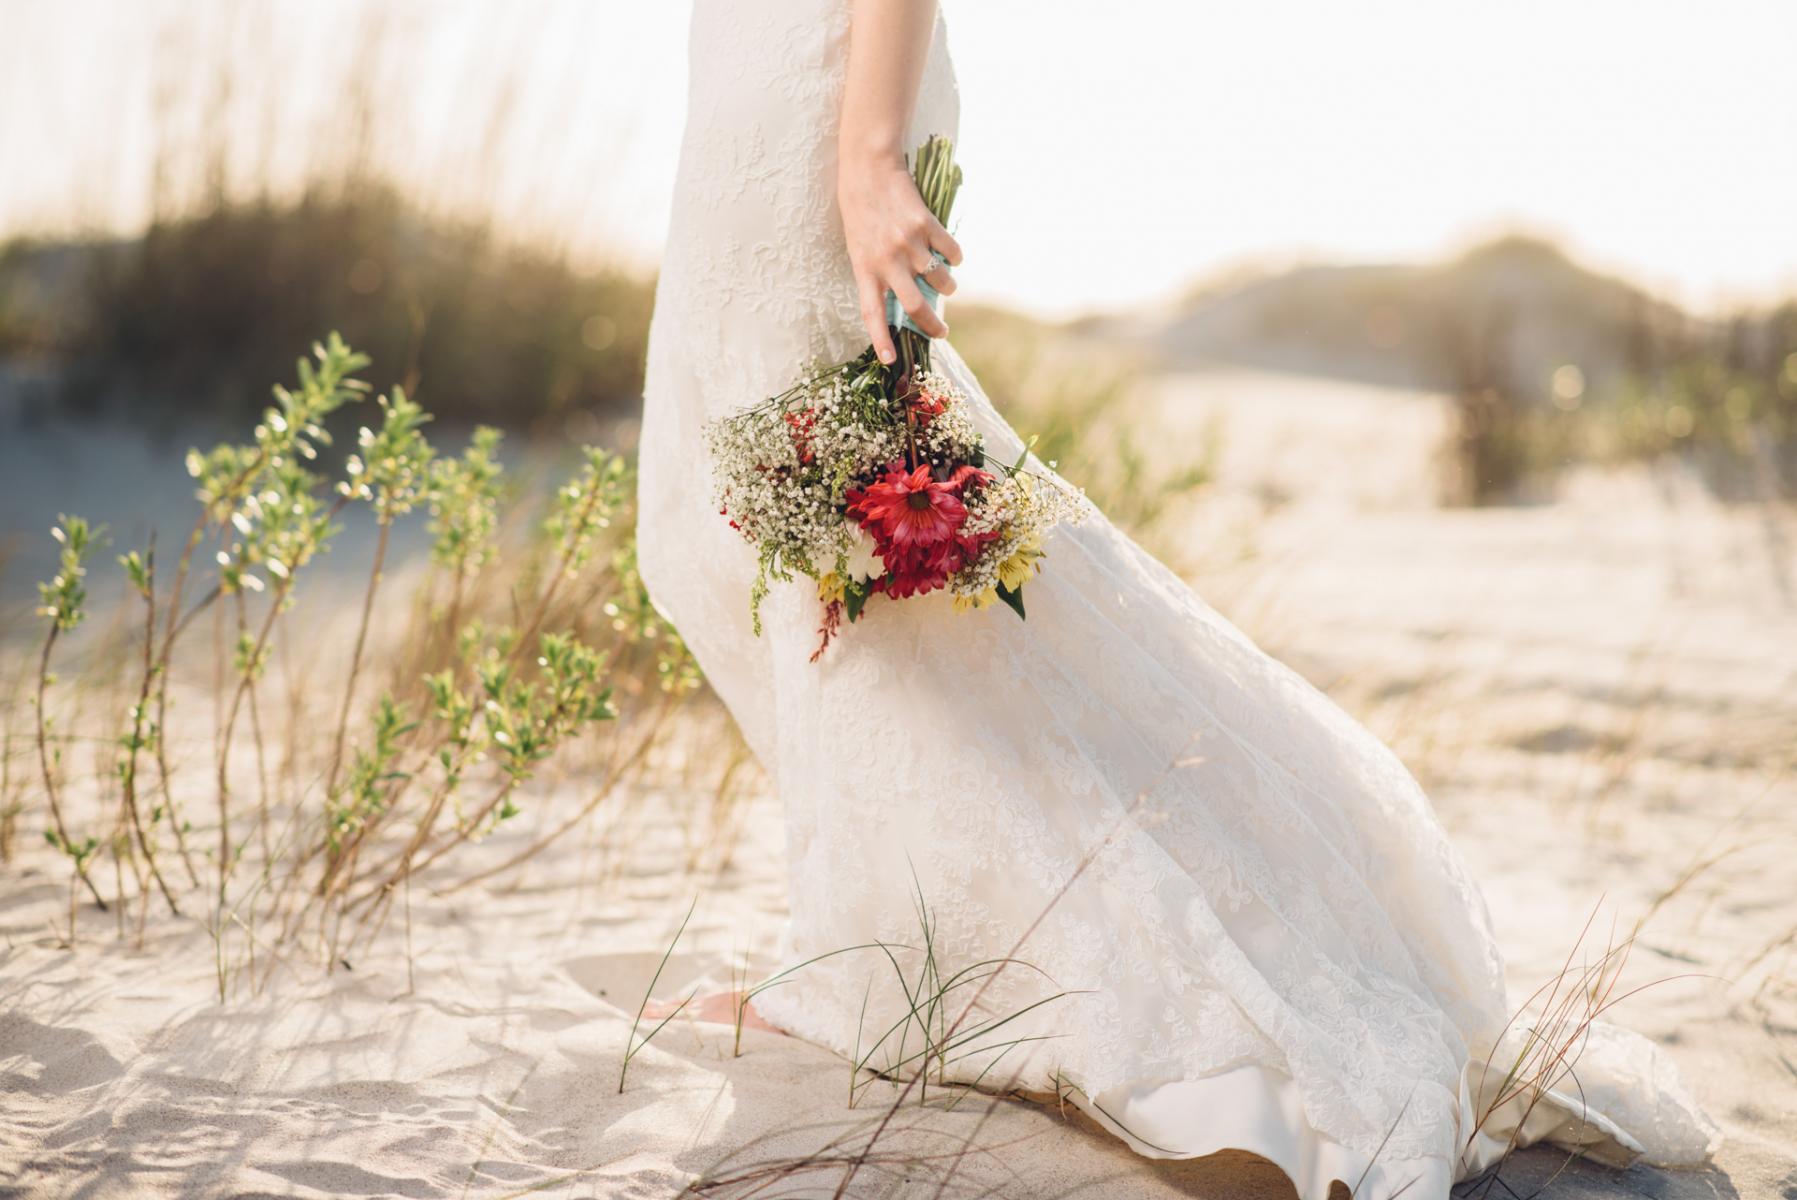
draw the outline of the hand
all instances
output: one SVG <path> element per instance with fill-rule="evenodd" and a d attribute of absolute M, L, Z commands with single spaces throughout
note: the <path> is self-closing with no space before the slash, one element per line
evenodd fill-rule
<path fill-rule="evenodd" d="M 838 197 L 848 251 L 857 286 L 861 316 L 880 361 L 890 364 L 897 359 L 886 317 L 886 294 L 890 290 L 919 329 L 932 338 L 946 336 L 949 328 L 926 303 L 914 277 L 923 276 L 941 295 L 953 294 L 957 286 L 947 266 L 959 266 L 963 255 L 957 242 L 928 211 L 901 156 L 884 155 L 861 158 L 845 154 L 838 173 Z M 947 263 L 934 262 L 931 251 L 939 252 Z"/>

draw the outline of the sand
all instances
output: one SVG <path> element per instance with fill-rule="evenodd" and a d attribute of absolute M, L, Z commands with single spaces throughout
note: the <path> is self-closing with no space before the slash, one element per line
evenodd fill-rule
<path fill-rule="evenodd" d="M 1786 1197 L 1797 1195 L 1797 946 L 1777 944 L 1797 929 L 1797 785 L 1778 770 L 1797 745 L 1791 690 L 1797 679 L 1797 516 L 1787 509 L 1720 507 L 1679 471 L 1585 472 L 1548 504 L 1477 511 L 1442 511 L 1427 502 L 1428 459 L 1441 409 L 1431 398 L 1329 385 L 1334 406 L 1320 416 L 1313 383 L 1215 374 L 1165 382 L 1170 424 L 1225 414 L 1230 434 L 1217 488 L 1192 509 L 1180 561 L 1214 603 L 1390 740 L 1417 772 L 1486 888 L 1519 996 L 1553 972 L 1594 911 L 1602 938 L 1647 916 L 1629 971 L 1646 989 L 1613 1015 L 1663 1041 L 1729 1138 L 1713 1169 L 1611 1171 L 1540 1150 L 1517 1157 L 1503 1178 L 1523 1195 L 1556 1174 L 1549 1197 Z M 756 789 L 727 858 L 689 833 L 712 822 L 712 797 L 671 783 L 604 810 L 605 819 L 515 876 L 443 897 L 415 888 L 409 931 L 396 919 L 373 950 L 328 974 L 300 959 L 261 992 L 217 1003 L 208 937 L 196 923 L 151 915 L 141 945 L 89 908 L 72 952 L 51 933 L 67 908 L 64 870 L 30 837 L 0 876 L 0 1197 L 663 1197 L 696 1181 L 863 1143 L 894 1091 L 874 1081 L 850 1110 L 848 1067 L 826 1050 L 754 1031 L 734 1058 L 729 1028 L 677 1018 L 618 1076 L 632 1018 L 673 930 L 696 897 L 696 912 L 656 990 L 665 997 L 726 986 L 734 963 L 766 971 L 785 902 L 777 799 Z M 1170 1167 L 1137 1160 L 1082 1121 L 1021 1101 L 941 1097 L 903 1109 L 848 1192 L 854 1196 L 1258 1197 L 1290 1194 L 1251 1160 Z M 831 1195 L 842 1170 L 829 1164 L 759 1194 Z M 529 819 L 479 852 L 498 859 L 533 835 Z"/>

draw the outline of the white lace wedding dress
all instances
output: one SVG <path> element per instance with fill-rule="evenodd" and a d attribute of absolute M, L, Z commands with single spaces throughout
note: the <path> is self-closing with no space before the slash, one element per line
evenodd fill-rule
<path fill-rule="evenodd" d="M 1271 1158 L 1310 1200 L 1339 1178 L 1365 1198 L 1437 1197 L 1516 1140 L 1554 1139 L 1612 1160 L 1701 1161 L 1717 1135 L 1646 1040 L 1600 1024 L 1550 1096 L 1485 1113 L 1515 1049 L 1499 956 L 1482 899 L 1411 777 L 1384 746 L 1294 673 L 1269 658 L 1100 514 L 1053 534 L 1023 622 L 1004 606 L 955 615 L 944 593 L 895 603 L 876 600 L 815 665 L 819 604 L 805 581 L 774 587 L 760 638 L 749 627 L 752 554 L 712 504 L 702 424 L 783 389 L 808 357 L 843 360 L 866 345 L 834 200 L 835 131 L 848 42 L 847 0 L 696 0 L 688 122 L 650 343 L 641 454 L 640 566 L 656 603 L 679 629 L 776 784 L 788 817 L 791 962 L 880 939 L 918 947 L 921 897 L 942 975 L 1020 949 L 963 1032 L 1059 990 L 1075 991 L 979 1038 L 945 1068 L 948 1078 L 1010 1086 L 1068 1095 L 1144 1155 L 1192 1157 L 1234 1147 Z M 866 1050 L 908 1007 L 891 962 L 874 950 L 814 962 L 756 1001 L 769 1021 L 847 1054 Z M 956 130 L 957 91 L 939 22 L 915 118 L 912 142 Z M 949 345 L 937 343 L 936 363 L 967 390 L 992 453 L 1009 462 L 1021 447 Z M 872 1065 L 899 1062 L 920 1044 L 915 1030 L 883 1047 Z M 1004 204 L 978 192 L 978 162 L 969 161 L 969 203 Z M 947 1009 L 951 1021 L 976 988 L 960 987 Z"/>

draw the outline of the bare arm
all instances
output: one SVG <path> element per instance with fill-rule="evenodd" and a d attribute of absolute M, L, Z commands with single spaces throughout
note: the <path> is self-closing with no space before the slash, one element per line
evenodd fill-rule
<path fill-rule="evenodd" d="M 853 0 L 848 63 L 841 120 L 837 191 L 849 256 L 854 270 L 863 322 L 882 361 L 892 363 L 895 354 L 885 315 L 885 293 L 892 291 L 915 324 L 931 337 L 945 336 L 948 328 L 925 303 L 913 277 L 923 274 L 941 294 L 952 294 L 956 284 L 945 266 L 931 267 L 933 249 L 954 266 L 962 262 L 961 248 L 926 208 L 906 167 L 904 141 L 910 125 L 935 22 L 936 0 Z"/>

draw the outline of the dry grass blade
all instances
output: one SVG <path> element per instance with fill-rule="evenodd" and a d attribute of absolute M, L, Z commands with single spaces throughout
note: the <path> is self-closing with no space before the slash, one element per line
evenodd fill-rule
<path fill-rule="evenodd" d="M 696 896 L 664 952 L 647 987 L 629 1031 L 619 1073 L 618 1088 L 619 1095 L 624 1092 L 629 1064 L 643 1048 L 697 996 L 696 992 L 688 995 L 663 1017 L 657 1025 L 639 1040 L 637 1035 L 655 988 L 692 916 L 697 904 Z"/>

